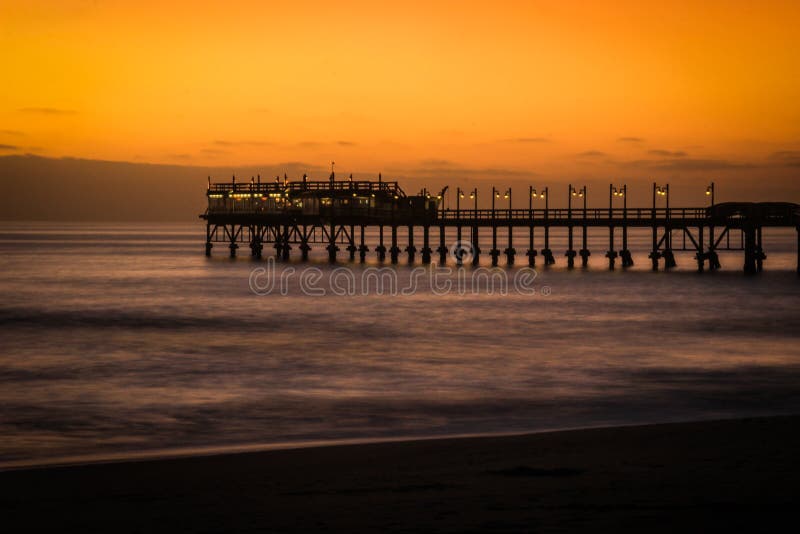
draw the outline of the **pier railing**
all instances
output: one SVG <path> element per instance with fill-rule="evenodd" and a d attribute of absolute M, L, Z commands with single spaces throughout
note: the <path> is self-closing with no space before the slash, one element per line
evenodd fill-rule
<path fill-rule="evenodd" d="M 606 220 L 613 219 L 623 220 L 668 219 L 703 219 L 707 217 L 706 208 L 655 208 L 617 208 L 613 209 L 603 208 L 575 208 L 523 209 L 497 209 L 447 209 L 439 211 L 439 217 L 442 221 L 507 219 L 520 220 Z"/>

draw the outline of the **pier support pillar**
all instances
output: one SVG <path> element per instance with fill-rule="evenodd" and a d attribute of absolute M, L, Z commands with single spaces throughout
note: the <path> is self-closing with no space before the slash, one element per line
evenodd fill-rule
<path fill-rule="evenodd" d="M 609 261 L 609 270 L 614 270 L 615 268 L 615 263 L 617 256 L 618 258 L 618 254 L 616 251 L 612 250 L 608 250 L 605 255 L 605 257 L 607 257 Z"/>
<path fill-rule="evenodd" d="M 390 249 L 390 256 L 392 264 L 397 264 L 399 255 L 400 249 L 397 244 L 397 227 L 392 225 L 391 232 L 391 239 L 392 245 Z"/>
<path fill-rule="evenodd" d="M 654 250 L 647 256 L 651 259 L 652 265 L 652 270 L 654 271 L 658 271 L 659 267 L 659 259 L 661 258 L 661 254 L 658 250 Z"/>
<path fill-rule="evenodd" d="M 206 257 L 210 257 L 211 256 L 211 252 L 213 247 L 213 242 L 212 244 L 209 240 L 205 245 L 205 255 Z"/>
<path fill-rule="evenodd" d="M 366 255 L 369 249 L 365 244 L 365 226 L 361 224 L 360 229 L 360 244 L 358 249 L 359 255 L 360 263 L 365 263 L 366 259 Z"/>
<path fill-rule="evenodd" d="M 744 228 L 745 239 L 744 254 L 744 272 L 747 274 L 754 274 L 757 272 L 756 259 L 757 254 L 756 243 L 756 231 L 754 227 Z"/>
<path fill-rule="evenodd" d="M 696 256 L 698 267 L 698 273 L 704 273 L 706 255 L 703 250 L 704 244 L 703 229 L 702 225 L 698 227 L 698 250 Z"/>
<path fill-rule="evenodd" d="M 350 227 L 349 240 L 348 247 L 345 247 L 349 254 L 349 259 L 351 262 L 355 260 L 355 255 L 358 249 L 355 245 L 355 228 L 352 224 Z"/>
<path fill-rule="evenodd" d="M 251 254 L 252 258 L 261 259 L 262 255 L 263 246 L 260 240 L 255 238 L 250 242 Z"/>
<path fill-rule="evenodd" d="M 762 227 L 759 226 L 757 229 L 757 233 L 756 238 L 757 238 L 756 249 L 756 264 L 757 272 L 762 272 L 763 268 L 763 261 L 767 258 L 763 250 L 762 231 Z"/>
<path fill-rule="evenodd" d="M 535 249 L 528 249 L 526 253 L 526 255 L 528 258 L 528 263 L 529 267 L 535 267 L 536 263 L 536 257 L 538 253 Z"/>
<path fill-rule="evenodd" d="M 479 259 L 481 251 L 479 244 L 479 226 L 474 226 L 472 230 L 472 241 L 473 251 L 472 266 L 479 266 Z"/>
<path fill-rule="evenodd" d="M 591 252 L 587 249 L 586 248 L 582 248 L 579 252 L 579 254 L 581 258 L 581 264 L 584 269 L 588 266 L 588 259 L 591 254 Z"/>
<path fill-rule="evenodd" d="M 290 253 L 291 247 L 289 243 L 289 226 L 284 226 L 283 236 L 282 243 L 281 256 L 283 261 L 288 261 Z"/>
<path fill-rule="evenodd" d="M 236 252 L 238 248 L 238 244 L 234 243 L 236 242 L 232 242 L 229 244 L 230 254 L 230 258 L 235 258 L 236 256 Z"/>
<path fill-rule="evenodd" d="M 445 239 L 445 228 L 443 224 L 439 228 L 440 233 L 439 246 L 436 251 L 438 252 L 439 256 L 439 265 L 445 266 L 448 250 Z M 457 258 L 457 262 L 460 266 L 461 259 L 456 252 Z"/>
<path fill-rule="evenodd" d="M 572 250 L 571 248 L 565 252 L 565 257 L 567 257 L 567 265 L 569 269 L 575 268 L 574 267 L 574 260 L 577 254 L 575 250 Z"/>
<path fill-rule="evenodd" d="M 552 250 L 548 248 L 545 248 L 540 251 L 544 261 L 545 266 L 554 265 L 555 263 L 555 259 Z"/>
<path fill-rule="evenodd" d="M 492 248 L 490 251 L 490 255 L 492 259 L 491 262 L 492 266 L 498 266 L 498 259 L 501 251 L 497 247 L 497 227 L 493 225 L 492 230 Z M 492 216 L 494 219 L 494 210 Z"/>
<path fill-rule="evenodd" d="M 626 249 L 620 250 L 621 263 L 623 268 L 632 267 L 634 264 L 630 250 Z"/>
<path fill-rule="evenodd" d="M 379 225 L 379 245 L 374 249 L 377 253 L 379 262 L 385 261 L 386 255 L 386 248 L 384 245 L 384 229 L 383 225 Z"/>
<path fill-rule="evenodd" d="M 308 244 L 307 239 L 304 239 L 301 243 L 299 247 L 299 248 L 301 252 L 301 260 L 304 261 L 308 261 L 309 253 L 311 249 L 311 248 Z"/>
<path fill-rule="evenodd" d="M 431 264 L 431 257 L 432 249 L 430 248 L 429 237 L 429 226 L 425 225 L 427 226 L 423 226 L 423 247 L 421 251 L 423 264 Z"/>
<path fill-rule="evenodd" d="M 408 226 L 408 245 L 405 250 L 408 255 L 408 262 L 413 263 L 415 259 L 415 255 L 417 251 L 417 249 L 414 244 L 414 230 L 413 226 Z"/>
<path fill-rule="evenodd" d="M 668 248 L 663 251 L 662 256 L 664 259 L 664 269 L 670 269 L 676 267 L 676 263 L 672 249 Z"/>
<path fill-rule="evenodd" d="M 330 226 L 329 233 L 329 243 L 326 248 L 328 252 L 329 260 L 330 263 L 336 263 L 337 259 L 337 252 L 340 250 L 336 243 L 336 235 L 335 224 L 332 222 Z"/>

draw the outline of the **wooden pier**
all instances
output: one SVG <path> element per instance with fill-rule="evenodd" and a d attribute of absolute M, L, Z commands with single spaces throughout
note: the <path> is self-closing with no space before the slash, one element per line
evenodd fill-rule
<path fill-rule="evenodd" d="M 508 265 L 515 264 L 517 253 L 513 240 L 515 228 L 527 228 L 527 264 L 534 267 L 538 256 L 545 265 L 555 264 L 557 255 L 550 247 L 550 229 L 567 229 L 567 248 L 563 255 L 569 268 L 573 268 L 577 257 L 585 268 L 591 255 L 587 241 L 589 229 L 604 229 L 608 236 L 608 248 L 603 252 L 609 268 L 614 270 L 618 258 L 623 269 L 634 264 L 628 244 L 629 228 L 651 228 L 652 244 L 648 254 L 653 270 L 676 267 L 674 251 L 693 251 L 698 271 L 720 269 L 718 250 L 743 251 L 743 270 L 750 275 L 761 271 L 766 258 L 762 241 L 763 227 L 794 227 L 798 235 L 798 274 L 800 270 L 800 205 L 782 202 L 728 202 L 715 205 L 713 183 L 706 191 L 711 201 L 710 207 L 669 207 L 669 186 L 653 184 L 653 201 L 650 207 L 627 207 L 627 186 L 608 186 L 608 208 L 587 208 L 587 188 L 568 187 L 568 208 L 549 208 L 550 190 L 528 188 L 528 209 L 511 208 L 512 191 L 491 190 L 492 209 L 478 209 L 478 191 L 456 190 L 456 209 L 444 209 L 442 200 L 447 188 L 435 195 L 424 190 L 416 195 L 407 195 L 396 182 L 375 181 L 336 180 L 333 172 L 328 181 L 289 181 L 261 182 L 260 177 L 246 182 L 207 183 L 208 209 L 200 217 L 206 221 L 206 256 L 210 256 L 215 243 L 225 244 L 232 258 L 241 246 L 248 246 L 252 257 L 261 258 L 265 246 L 271 245 L 279 259 L 288 260 L 295 246 L 299 250 L 301 260 L 307 260 L 313 244 L 325 246 L 330 262 L 336 262 L 343 247 L 351 261 L 364 261 L 371 250 L 379 260 L 397 264 L 403 251 L 413 264 L 419 251 L 423 264 L 431 263 L 434 251 L 444 265 L 451 250 L 445 238 L 445 228 L 454 228 L 458 239 L 453 261 L 459 264 L 466 257 L 477 266 L 483 252 L 479 247 L 482 228 L 491 231 L 490 263 L 496 267 L 503 255 Z M 378 228 L 377 243 L 366 244 L 365 228 Z M 408 227 L 406 243 L 398 242 L 398 228 Z M 542 249 L 537 250 L 534 240 L 536 228 L 543 237 Z M 498 242 L 498 229 L 507 229 L 503 250 Z M 415 229 L 422 229 L 421 249 L 414 242 Z M 575 229 L 580 229 L 581 249 L 575 250 Z M 462 241 L 462 233 L 467 232 L 471 246 Z M 621 241 L 615 242 L 616 230 L 621 232 Z"/>

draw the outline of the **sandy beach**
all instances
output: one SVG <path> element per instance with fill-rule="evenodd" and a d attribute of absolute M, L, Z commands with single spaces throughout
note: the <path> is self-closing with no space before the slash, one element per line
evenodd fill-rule
<path fill-rule="evenodd" d="M 513 436 L 431 440 L 327 447 L 0 472 L 0 508 L 6 533 L 40 530 L 98 532 L 401 531 L 554 531 L 597 530 L 698 531 L 765 528 L 791 518 L 800 500 L 796 488 L 800 466 L 795 456 L 800 444 L 799 416 L 779 417 L 582 430 Z"/>

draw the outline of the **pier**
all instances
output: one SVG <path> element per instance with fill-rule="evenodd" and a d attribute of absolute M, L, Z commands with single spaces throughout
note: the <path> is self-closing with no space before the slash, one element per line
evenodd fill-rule
<path fill-rule="evenodd" d="M 442 200 L 448 188 L 434 194 L 423 189 L 417 195 L 407 195 L 396 181 L 384 181 L 380 175 L 376 181 L 336 180 L 334 172 L 327 181 L 277 179 L 273 182 L 262 182 L 260 177 L 243 182 L 212 183 L 209 177 L 207 192 L 208 207 L 200 217 L 206 221 L 205 254 L 210 256 L 216 244 L 225 247 L 233 259 L 242 247 L 249 248 L 251 257 L 261 258 L 268 246 L 280 260 L 289 260 L 294 250 L 304 262 L 314 246 L 324 247 L 331 262 L 337 262 L 342 251 L 350 261 L 364 262 L 372 251 L 379 260 L 397 264 L 404 252 L 410 264 L 419 257 L 423 264 L 431 263 L 435 253 L 443 266 L 451 250 L 446 240 L 446 228 L 454 228 L 458 237 L 451 261 L 460 264 L 464 258 L 479 266 L 483 252 L 480 248 L 482 229 L 491 232 L 491 247 L 487 252 L 491 265 L 515 264 L 518 253 L 514 243 L 515 229 L 528 229 L 525 254 L 529 266 L 556 264 L 559 257 L 572 269 L 578 259 L 585 268 L 592 256 L 587 239 L 590 229 L 608 235 L 607 248 L 599 252 L 609 269 L 633 267 L 633 258 L 628 241 L 629 228 L 648 228 L 652 234 L 652 243 L 648 251 L 652 271 L 676 267 L 675 251 L 690 251 L 699 272 L 721 268 L 718 251 L 742 251 L 744 272 L 751 275 L 762 271 L 766 259 L 761 232 L 766 227 L 794 227 L 798 236 L 797 270 L 800 275 L 800 205 L 783 202 L 714 202 L 714 183 L 705 190 L 710 199 L 709 207 L 669 207 L 669 185 L 652 184 L 652 206 L 629 208 L 627 186 L 609 185 L 607 208 L 587 208 L 588 188 L 568 185 L 566 208 L 549 208 L 550 190 L 530 187 L 527 192 L 528 208 L 511 208 L 512 190 L 491 189 L 491 208 L 478 208 L 478 189 L 468 193 L 456 188 L 456 208 L 445 209 Z M 566 228 L 567 246 L 563 252 L 551 250 L 550 230 L 554 228 Z M 377 243 L 366 243 L 365 228 L 377 228 Z M 498 243 L 498 228 L 506 230 L 506 243 Z M 408 228 L 403 244 L 398 237 L 398 228 Z M 422 243 L 415 243 L 414 238 L 422 230 Z M 541 238 L 541 249 L 537 249 L 536 235 Z M 580 237 L 580 248 L 576 250 L 576 237 Z"/>

